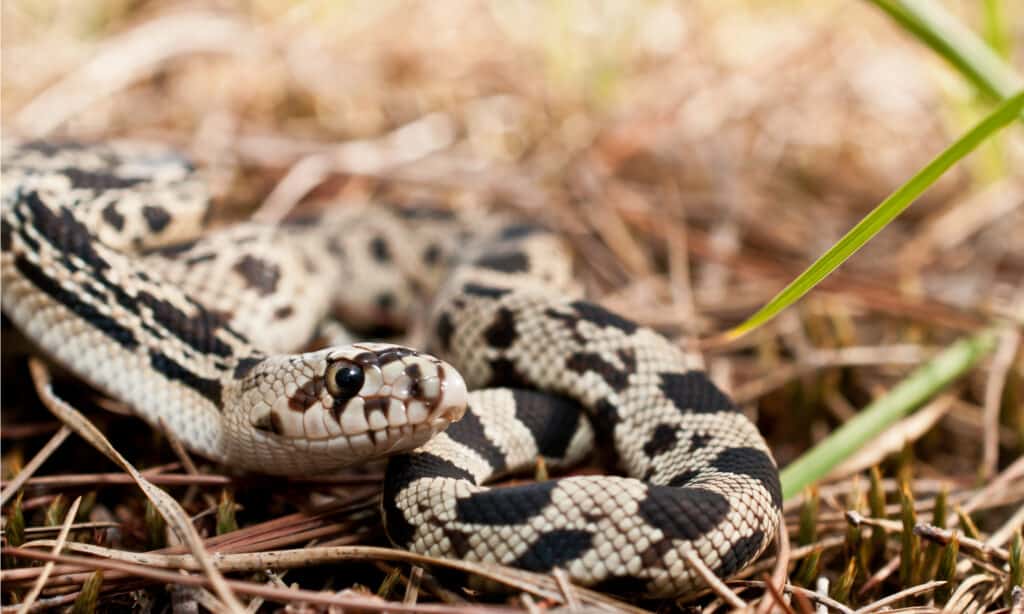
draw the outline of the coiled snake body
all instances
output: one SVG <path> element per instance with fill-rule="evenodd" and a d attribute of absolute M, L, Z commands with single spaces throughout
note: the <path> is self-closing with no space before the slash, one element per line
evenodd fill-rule
<path fill-rule="evenodd" d="M 681 595 L 704 585 L 686 557 L 695 556 L 721 577 L 731 575 L 757 557 L 773 537 L 781 504 L 777 468 L 756 427 L 706 377 L 695 360 L 659 334 L 575 296 L 568 254 L 556 236 L 529 225 L 461 221 L 442 211 L 344 207 L 315 221 L 274 227 L 244 225 L 194 238 L 208 207 L 202 184 L 186 163 L 161 147 L 138 144 L 79 145 L 32 142 L 4 146 L 2 242 L 2 310 L 30 340 L 83 380 L 132 406 L 139 415 L 202 455 L 241 468 L 281 475 L 325 472 L 386 454 L 405 453 L 390 460 L 382 497 L 385 528 L 395 545 L 423 553 L 546 571 L 563 567 L 574 581 L 603 589 L 657 596 Z M 421 295 L 434 294 L 427 326 L 430 350 L 449 362 L 395 344 L 359 343 L 295 354 L 317 340 L 338 341 L 334 316 L 365 326 L 403 326 Z M 494 489 L 482 485 L 490 479 L 532 467 L 541 455 L 551 467 L 571 464 L 590 452 L 595 436 L 581 409 L 591 416 L 599 441 L 610 442 L 627 477 L 580 476 Z"/>

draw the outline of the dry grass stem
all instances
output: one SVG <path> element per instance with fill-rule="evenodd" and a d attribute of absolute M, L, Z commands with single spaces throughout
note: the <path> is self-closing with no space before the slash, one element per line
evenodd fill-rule
<path fill-rule="evenodd" d="M 21 469 L 14 479 L 5 482 L 0 493 L 0 505 L 5 505 L 17 491 L 21 489 L 36 471 L 64 441 L 73 432 L 65 424 L 61 427 L 30 461 Z"/>

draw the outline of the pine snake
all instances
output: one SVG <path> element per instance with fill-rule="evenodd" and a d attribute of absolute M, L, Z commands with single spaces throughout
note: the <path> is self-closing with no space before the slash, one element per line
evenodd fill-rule
<path fill-rule="evenodd" d="M 391 453 L 381 505 L 387 534 L 400 547 L 431 555 L 507 564 L 539 572 L 563 568 L 575 582 L 605 590 L 654 596 L 684 595 L 704 586 L 687 557 L 695 556 L 721 578 L 733 574 L 761 554 L 775 533 L 781 501 L 778 471 L 758 430 L 700 369 L 698 361 L 661 335 L 578 297 L 567 250 L 557 236 L 529 224 L 460 219 L 442 210 L 342 206 L 315 219 L 268 227 L 248 223 L 195 237 L 209 209 L 204 184 L 187 162 L 161 146 L 122 142 L 94 145 L 24 142 L 3 145 L 2 306 L 4 314 L 47 355 L 87 383 L 132 407 L 139 416 L 205 457 L 242 469 L 282 475 L 325 472 Z M 367 328 L 407 324 L 421 296 L 434 296 L 425 320 L 430 354 L 396 345 L 366 342 L 293 353 L 344 337 L 336 318 Z M 491 479 L 533 467 L 541 456 L 551 468 L 571 465 L 595 448 L 595 440 L 613 450 L 626 476 L 576 476 L 502 488 L 482 486 Z"/>

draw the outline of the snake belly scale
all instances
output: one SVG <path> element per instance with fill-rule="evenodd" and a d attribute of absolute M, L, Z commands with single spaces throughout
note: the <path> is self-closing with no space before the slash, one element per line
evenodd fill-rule
<path fill-rule="evenodd" d="M 381 498 L 385 529 L 396 546 L 431 555 L 505 564 L 542 572 L 562 567 L 577 583 L 612 591 L 657 596 L 681 596 L 704 586 L 686 556 L 695 556 L 720 577 L 730 576 L 758 556 L 774 536 L 782 503 L 777 468 L 759 431 L 699 368 L 699 361 L 662 336 L 576 295 L 568 251 L 556 235 L 531 225 L 459 218 L 439 209 L 340 208 L 315 220 L 268 227 L 247 224 L 201 234 L 208 201 L 197 173 L 178 156 L 159 146 L 134 143 L 89 144 L 4 143 L 2 242 L 2 312 L 39 348 L 84 381 L 131 406 L 141 417 L 204 456 L 243 469 L 286 475 L 324 472 L 392 453 Z M 567 467 L 590 453 L 596 442 L 609 444 L 626 476 L 577 476 L 493 489 L 486 482 L 532 467 L 543 456 L 551 467 Z M 428 313 L 429 353 L 387 343 L 345 343 L 334 317 L 363 326 L 405 326 L 414 313 Z M 421 296 L 433 296 L 428 308 L 416 305 Z M 317 338 L 331 346 L 308 350 Z"/>

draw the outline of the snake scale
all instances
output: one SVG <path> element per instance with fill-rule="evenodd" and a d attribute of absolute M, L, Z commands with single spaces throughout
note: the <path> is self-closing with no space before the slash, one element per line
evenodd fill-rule
<path fill-rule="evenodd" d="M 557 236 L 536 226 L 488 218 L 468 219 L 432 208 L 337 207 L 316 218 L 271 226 L 244 224 L 199 235 L 209 204 L 201 177 L 185 160 L 159 145 L 125 142 L 101 144 L 7 142 L 3 151 L 2 309 L 15 326 L 56 362 L 205 457 L 242 469 L 282 475 L 326 472 L 392 453 L 381 497 L 385 530 L 396 546 L 431 555 L 506 564 L 543 573 L 561 567 L 573 581 L 603 590 L 651 596 L 676 596 L 699 590 L 705 583 L 686 557 L 696 557 L 721 578 L 733 574 L 759 555 L 774 536 L 782 503 L 776 465 L 756 427 L 700 370 L 698 360 L 659 334 L 579 297 L 567 249 Z M 596 443 L 613 451 L 625 476 L 583 475 L 497 488 L 484 483 L 531 467 L 543 456 L 551 467 L 565 467 L 588 455 Z M 425 311 L 429 354 L 389 343 L 348 343 L 337 320 L 365 327 L 401 327 Z M 416 302 L 432 295 L 429 310 Z"/>

